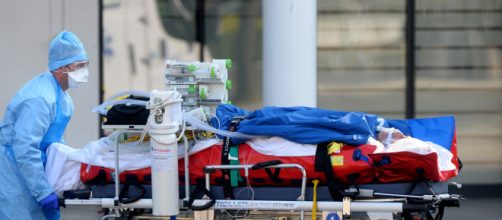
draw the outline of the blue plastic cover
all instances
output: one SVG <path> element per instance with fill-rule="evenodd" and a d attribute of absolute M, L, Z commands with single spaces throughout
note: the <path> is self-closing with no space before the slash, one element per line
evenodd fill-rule
<path fill-rule="evenodd" d="M 369 137 L 376 137 L 377 129 L 380 123 L 385 127 L 394 127 L 400 130 L 405 134 L 426 141 L 430 141 L 449 149 L 454 135 L 455 123 L 453 116 L 420 119 L 400 120 L 386 120 L 376 115 L 359 112 L 349 112 L 329 110 L 307 107 L 266 107 L 253 112 L 249 112 L 233 105 L 225 104 L 220 104 L 216 111 L 216 117 L 211 118 L 211 126 L 227 131 L 232 118 L 238 116 L 245 116 L 245 118 L 238 126 L 236 131 L 241 133 L 250 135 L 273 136 L 278 136 L 294 142 L 306 144 L 316 144 L 324 142 L 336 141 L 356 146 L 367 143 Z M 233 144 L 241 143 L 245 140 L 240 140 L 232 139 Z"/>
<path fill-rule="evenodd" d="M 439 145 L 451 151 L 451 146 L 455 133 L 455 118 L 452 116 L 440 116 L 442 117 L 424 118 L 415 119 L 399 120 L 385 120 L 385 127 L 394 127 L 402 131 L 406 135 L 425 141 L 429 141 Z"/>
<path fill-rule="evenodd" d="M 232 118 L 236 116 L 246 116 L 237 128 L 238 132 L 251 135 L 274 136 L 278 136 L 297 143 L 314 144 L 331 141 L 340 141 L 352 145 L 358 145 L 365 144 L 370 136 L 375 136 L 378 123 L 378 116 L 359 112 L 347 112 L 327 110 L 307 107 L 267 107 L 250 113 L 233 105 L 223 104 L 217 108 L 216 113 L 217 119 L 213 118 L 211 121 L 212 126 L 223 130 L 227 130 Z M 232 140 L 236 145 L 244 140 Z"/>

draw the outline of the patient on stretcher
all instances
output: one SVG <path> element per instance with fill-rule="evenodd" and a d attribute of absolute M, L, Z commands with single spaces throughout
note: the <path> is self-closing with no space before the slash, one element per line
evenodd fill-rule
<path fill-rule="evenodd" d="M 83 149 L 77 149 L 58 143 L 52 144 L 48 151 L 48 160 L 46 168 L 46 173 L 50 183 L 57 193 L 61 194 L 67 190 L 86 188 L 81 179 L 82 164 L 114 169 L 115 143 L 116 133 L 112 135 L 90 142 Z M 241 146 L 243 152 L 248 152 L 238 155 L 242 163 L 252 163 L 264 161 L 254 161 L 253 159 L 259 160 L 259 155 L 263 155 L 263 158 L 273 158 L 283 160 L 285 163 L 292 158 L 295 162 L 306 161 L 302 158 L 308 158 L 309 162 L 303 162 L 302 166 L 313 166 L 316 153 L 316 145 L 295 143 L 279 137 L 271 137 L 269 138 L 260 138 L 247 141 L 245 147 Z M 453 156 L 449 151 L 438 145 L 431 142 L 427 142 L 411 137 L 405 137 L 398 129 L 392 129 L 379 132 L 378 139 L 369 138 L 367 144 L 375 146 L 373 154 L 404 152 L 410 152 L 415 154 L 426 155 L 433 153 L 437 155 L 438 171 L 453 170 L 457 169 L 451 161 Z M 120 156 L 119 171 L 146 169 L 150 167 L 150 156 L 149 141 L 140 143 L 133 138 L 120 143 Z M 216 159 L 213 164 L 219 162 L 220 153 L 213 153 L 221 149 L 221 140 L 213 138 L 194 139 L 189 150 L 191 161 L 196 163 L 193 168 L 203 168 L 198 166 L 209 157 L 215 157 Z M 179 143 L 178 157 L 182 160 L 184 152 L 184 145 Z M 199 175 L 202 171 L 191 170 L 191 175 Z M 92 166 L 86 166 L 87 171 Z M 352 158 L 345 158 L 346 162 Z"/>

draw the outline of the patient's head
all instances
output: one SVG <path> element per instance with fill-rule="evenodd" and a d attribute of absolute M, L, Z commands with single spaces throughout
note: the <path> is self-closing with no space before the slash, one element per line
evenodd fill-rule
<path fill-rule="evenodd" d="M 381 128 L 377 136 L 377 140 L 381 142 L 386 146 L 406 137 L 400 130 L 393 128 Z"/>

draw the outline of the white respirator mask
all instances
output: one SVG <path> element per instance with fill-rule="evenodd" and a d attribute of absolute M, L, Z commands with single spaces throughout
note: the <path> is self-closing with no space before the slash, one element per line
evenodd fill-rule
<path fill-rule="evenodd" d="M 87 82 L 88 82 L 89 72 L 87 67 L 85 67 L 74 71 L 68 72 L 67 71 L 68 77 L 68 82 L 69 88 L 78 88 Z"/>

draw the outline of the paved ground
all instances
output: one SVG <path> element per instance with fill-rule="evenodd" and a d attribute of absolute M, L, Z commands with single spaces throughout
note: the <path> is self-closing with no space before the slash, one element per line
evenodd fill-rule
<path fill-rule="evenodd" d="M 493 198 L 487 199 L 478 198 L 474 199 L 469 199 L 461 201 L 461 208 L 447 208 L 445 211 L 444 220 L 472 220 L 476 219 L 491 220 L 502 220 L 502 198 Z"/>

